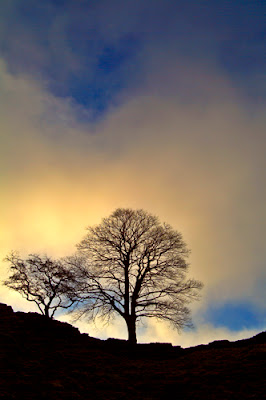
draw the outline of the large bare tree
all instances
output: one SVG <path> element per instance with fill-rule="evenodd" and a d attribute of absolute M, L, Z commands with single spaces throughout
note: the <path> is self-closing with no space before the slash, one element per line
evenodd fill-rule
<path fill-rule="evenodd" d="M 188 268 L 187 257 L 189 253 L 180 233 L 176 231 L 166 224 L 161 224 L 156 216 L 151 215 L 143 210 L 117 209 L 110 217 L 104 218 L 98 226 L 87 228 L 88 233 L 78 245 L 78 257 L 72 261 L 76 266 L 77 285 L 76 294 L 80 301 L 79 305 L 80 310 L 90 318 L 94 318 L 98 315 L 109 318 L 114 314 L 118 314 L 125 320 L 128 331 L 128 341 L 136 344 L 136 324 L 143 318 L 153 317 L 171 322 L 178 329 L 191 324 L 190 313 L 187 304 L 191 301 L 198 298 L 198 293 L 202 286 L 200 282 L 193 279 L 185 279 Z"/>
<path fill-rule="evenodd" d="M 56 311 L 60 308 L 66 309 L 72 306 L 74 302 L 71 298 L 70 293 L 72 289 L 73 280 L 73 276 L 67 264 L 60 260 L 54 260 L 46 256 L 41 256 L 37 254 L 30 254 L 26 259 L 22 259 L 17 252 L 12 252 L 4 259 L 9 263 L 10 275 L 8 279 L 3 282 L 5 286 L 18 292 L 29 301 L 35 303 L 42 314 L 52 319 Z"/>

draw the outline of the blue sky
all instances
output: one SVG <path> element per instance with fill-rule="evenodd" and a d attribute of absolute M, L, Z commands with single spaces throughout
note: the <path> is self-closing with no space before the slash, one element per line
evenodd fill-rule
<path fill-rule="evenodd" d="M 236 333 L 247 335 L 265 328 L 265 231 L 265 118 L 265 1 L 233 1 L 104 0 L 92 1 L 70 0 L 54 1 L 24 0 L 2 0 L 0 6 L 0 74 L 1 134 L 4 151 L 2 158 L 5 217 L 2 222 L 4 239 L 3 254 L 17 248 L 24 252 L 45 251 L 61 256 L 79 241 L 85 226 L 95 223 L 118 207 L 145 208 L 180 230 L 192 251 L 191 274 L 205 283 L 202 301 L 191 308 L 199 341 Z M 18 307 L 27 309 L 27 305 L 3 289 L 1 301 L 11 301 Z"/>
<path fill-rule="evenodd" d="M 262 329 L 263 331 L 264 325 L 260 315 L 258 315 L 257 310 L 248 303 L 241 304 L 235 303 L 226 303 L 222 305 L 218 305 L 210 306 L 207 312 L 206 319 L 212 322 L 213 326 L 221 327 L 225 326 L 230 329 L 235 331 L 239 331 L 251 327 Z"/>

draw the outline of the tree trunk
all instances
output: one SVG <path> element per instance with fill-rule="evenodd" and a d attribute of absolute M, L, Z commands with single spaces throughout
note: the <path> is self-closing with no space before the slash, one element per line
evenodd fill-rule
<path fill-rule="evenodd" d="M 128 331 L 128 343 L 133 345 L 137 343 L 136 330 L 136 318 L 133 316 L 129 316 L 127 320 L 126 320 Z"/>
<path fill-rule="evenodd" d="M 49 311 L 49 306 L 45 305 L 45 310 L 44 315 L 48 318 L 50 318 Z"/>
<path fill-rule="evenodd" d="M 129 256 L 128 254 L 127 259 L 124 264 L 125 281 L 125 285 L 124 302 L 124 308 L 125 312 L 126 320 L 130 317 L 129 312 L 130 307 L 129 304 L 130 300 L 129 291 Z"/>

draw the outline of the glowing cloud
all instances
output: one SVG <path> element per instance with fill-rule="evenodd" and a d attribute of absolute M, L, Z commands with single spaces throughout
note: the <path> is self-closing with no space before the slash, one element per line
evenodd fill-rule
<path fill-rule="evenodd" d="M 263 187 L 265 167 L 265 137 L 261 134 L 265 119 L 261 109 L 251 110 L 225 79 L 214 71 L 203 72 L 200 68 L 189 71 L 183 67 L 183 75 L 188 81 L 190 76 L 200 81 L 195 94 L 190 86 L 183 97 L 171 89 L 182 80 L 182 71 L 176 76 L 165 64 L 164 84 L 156 85 L 156 73 L 140 92 L 136 93 L 120 106 L 112 109 L 101 122 L 92 126 L 79 117 L 86 111 L 69 100 L 55 97 L 42 85 L 26 76 L 10 74 L 2 61 L 0 65 L 0 97 L 1 169 L 4 173 L 1 185 L 1 258 L 13 248 L 25 252 L 45 252 L 59 256 L 72 253 L 83 235 L 85 226 L 95 223 L 118 207 L 144 208 L 182 232 L 191 250 L 191 275 L 205 284 L 202 302 L 192 307 L 194 315 L 202 312 L 213 302 L 222 302 L 245 298 L 259 307 L 263 306 L 263 287 L 261 283 L 265 276 L 265 191 Z M 205 324 L 198 328 L 199 341 L 213 338 L 240 337 L 221 330 L 215 330 Z M 166 326 L 149 325 L 141 340 L 162 340 L 169 335 Z M 16 297 L 2 287 L 0 293 L 0 301 L 18 304 Z M 196 343 L 195 335 L 184 333 L 183 345 Z M 31 309 L 24 304 L 21 300 L 21 309 Z M 5 275 L 5 265 L 1 265 L 1 272 Z M 176 344 L 179 338 L 171 336 Z"/>

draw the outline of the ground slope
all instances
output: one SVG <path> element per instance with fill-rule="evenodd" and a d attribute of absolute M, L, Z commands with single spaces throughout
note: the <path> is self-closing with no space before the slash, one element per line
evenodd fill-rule
<path fill-rule="evenodd" d="M 68 324 L 46 318 L 38 314 L 14 312 L 11 307 L 0 304 L 0 399 L 80 399 L 191 399 L 195 400 L 200 399 L 255 399 L 262 400 L 265 396 L 265 331 L 251 339 L 234 342 L 220 341 L 187 349 L 164 344 L 138 345 L 130 349 L 126 342 L 113 340 L 102 341 L 80 333 L 77 329 Z"/>

